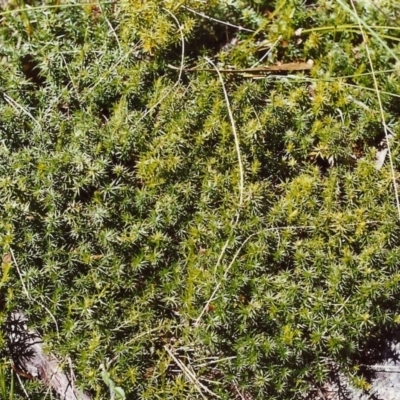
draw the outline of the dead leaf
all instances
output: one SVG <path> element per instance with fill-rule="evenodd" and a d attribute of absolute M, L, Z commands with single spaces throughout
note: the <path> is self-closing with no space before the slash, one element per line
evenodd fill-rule
<path fill-rule="evenodd" d="M 273 71 L 294 71 L 309 70 L 313 67 L 313 62 L 314 61 L 310 60 L 306 62 L 279 63 L 276 65 L 269 66 L 265 67 L 266 70 Z"/>

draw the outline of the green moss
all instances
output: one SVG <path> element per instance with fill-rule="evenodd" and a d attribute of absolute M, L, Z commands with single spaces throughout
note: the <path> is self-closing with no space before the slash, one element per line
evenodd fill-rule
<path fill-rule="evenodd" d="M 234 399 L 238 391 L 255 399 L 294 399 L 313 392 L 328 379 L 329 370 L 334 363 L 360 386 L 367 387 L 365 379 L 354 372 L 367 342 L 399 323 L 399 226 L 389 162 L 379 171 L 374 166 L 376 150 L 384 134 L 367 52 L 357 24 L 340 4 L 325 1 L 305 2 L 221 1 L 131 1 L 113 4 L 40 7 L 4 13 L 0 22 L 0 93 L 0 241 L 5 254 L 12 248 L 31 298 L 26 298 L 15 265 L 3 268 L 2 295 L 4 302 L 1 317 L 17 307 L 25 310 L 33 326 L 39 328 L 51 350 L 63 360 L 71 356 L 79 383 L 99 398 L 110 396 L 100 365 L 108 365 L 109 378 L 132 399 L 180 399 L 212 397 L 208 389 L 223 399 Z M 398 52 L 399 31 L 391 22 L 400 11 L 389 4 L 385 12 L 359 4 L 358 12 L 368 26 L 380 26 L 368 44 L 383 102 L 384 117 L 395 135 L 392 145 L 392 165 L 398 170 L 397 129 L 399 85 L 393 57 L 381 43 Z M 271 73 L 258 80 L 242 74 L 222 74 L 238 134 L 244 184 L 242 188 L 237 150 L 221 82 L 203 56 L 213 57 L 219 68 L 252 68 L 275 42 L 262 64 L 314 61 L 312 71 Z M 184 71 L 180 81 L 175 67 L 181 64 L 181 32 L 185 38 L 184 64 L 202 71 Z M 41 399 L 40 388 L 28 381 L 26 390 Z M 227 27 L 215 18 L 257 32 Z M 195 373 L 198 383 L 185 376 L 185 366 Z M 191 9 L 212 18 L 202 18 Z"/>

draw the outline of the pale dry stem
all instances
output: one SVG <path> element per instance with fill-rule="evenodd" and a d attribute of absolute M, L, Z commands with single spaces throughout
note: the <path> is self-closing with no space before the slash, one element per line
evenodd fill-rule
<path fill-rule="evenodd" d="M 165 345 L 164 348 L 170 356 L 175 362 L 184 374 L 186 377 L 195 387 L 204 400 L 207 400 L 207 398 L 202 391 L 203 390 L 209 394 L 210 394 L 215 397 L 219 398 L 219 396 L 217 395 L 200 382 L 199 381 L 196 377 L 193 371 L 192 371 L 177 358 L 173 353 L 169 347 L 169 346 Z"/>
<path fill-rule="evenodd" d="M 371 70 L 374 83 L 374 87 L 379 105 L 381 120 L 385 134 L 386 142 L 392 177 L 396 203 L 398 214 L 400 220 L 400 203 L 393 161 L 390 142 L 389 137 L 388 128 L 385 119 L 384 111 L 379 88 L 377 80 L 374 71 L 374 66 L 372 60 L 371 55 L 368 44 L 368 38 L 363 28 L 363 24 L 357 12 L 354 2 L 354 0 L 350 0 L 353 10 L 358 22 L 360 30 L 362 34 L 366 50 L 367 55 Z"/>

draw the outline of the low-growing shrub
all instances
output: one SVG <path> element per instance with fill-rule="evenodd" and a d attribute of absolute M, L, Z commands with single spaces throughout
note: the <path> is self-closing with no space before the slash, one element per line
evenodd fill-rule
<path fill-rule="evenodd" d="M 68 371 L 68 356 L 80 384 L 98 398 L 109 398 L 109 381 L 130 399 L 236 398 L 257 399 L 293 399 L 312 394 L 326 382 L 336 367 L 365 389 L 369 384 L 356 373 L 366 342 L 400 323 L 399 290 L 399 211 L 394 188 L 398 178 L 399 157 L 397 144 L 399 83 L 397 54 L 400 33 L 395 23 L 400 9 L 389 1 L 376 8 L 368 1 L 358 2 L 357 7 L 332 1 L 209 1 L 128 0 L 117 3 L 12 4 L 0 15 L 0 241 L 4 253 L 16 256 L 3 262 L 1 315 L 4 322 L 9 311 L 21 308 Z M 386 128 L 392 132 L 391 151 L 382 168 L 376 168 L 376 156 Z M 32 397 L 43 398 L 46 389 L 32 381 L 25 384 Z M 299 72 L 290 70 L 290 63 L 305 64 L 311 58 L 313 67 Z M 262 65 L 276 66 L 279 71 L 249 71 Z M 218 74 L 214 66 L 222 71 L 235 68 L 243 72 Z M 102 379 L 101 365 L 108 365 L 107 382 Z"/>

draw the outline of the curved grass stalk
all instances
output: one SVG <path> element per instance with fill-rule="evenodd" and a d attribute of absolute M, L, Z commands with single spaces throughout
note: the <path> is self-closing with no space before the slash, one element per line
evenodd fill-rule
<path fill-rule="evenodd" d="M 349 29 L 355 29 L 360 32 L 360 28 L 359 25 L 351 24 L 343 24 L 345 25 L 329 26 L 321 26 L 313 28 L 303 29 L 302 29 L 301 33 L 303 34 L 321 31 L 341 31 Z M 385 30 L 383 29 L 394 30 L 399 30 L 400 32 L 400 27 L 372 25 L 370 25 L 371 30 L 372 29 L 380 29 Z M 398 38 L 395 39 L 399 40 Z"/>
<path fill-rule="evenodd" d="M 215 22 L 220 23 L 224 25 L 232 27 L 237 29 L 241 31 L 251 32 L 251 33 L 255 32 L 254 30 L 242 27 L 242 26 L 235 25 L 228 22 L 217 19 L 209 16 L 205 14 L 192 9 L 192 8 L 186 6 L 182 6 L 184 9 L 203 18 L 208 19 Z"/>
<path fill-rule="evenodd" d="M 361 33 L 362 33 L 369 62 L 373 78 L 375 90 L 377 98 L 379 104 L 379 108 L 381 116 L 381 120 L 383 127 L 385 135 L 390 166 L 392 177 L 395 196 L 396 206 L 397 206 L 399 221 L 400 219 L 400 203 L 393 161 L 390 142 L 389 137 L 389 133 L 385 118 L 380 92 L 378 84 L 376 77 L 374 73 L 374 68 L 370 51 L 368 44 L 368 37 L 365 32 L 362 25 L 365 25 L 365 23 L 359 16 L 355 7 L 354 0 L 350 0 L 354 15 L 355 15 L 359 23 Z M 341 5 L 342 1 L 338 0 Z M 371 32 L 374 32 L 369 29 Z"/>
<path fill-rule="evenodd" d="M 363 36 L 364 40 L 367 40 L 367 36 L 365 35 L 364 28 L 381 44 L 396 61 L 396 62 L 400 63 L 400 59 L 393 50 L 389 48 L 389 47 L 369 25 L 358 16 L 356 9 L 353 2 L 351 1 L 352 9 L 342 0 L 336 0 L 341 6 L 342 8 L 353 16 L 359 24 L 360 30 Z M 369 57 L 370 59 L 370 54 Z"/>
<path fill-rule="evenodd" d="M 206 57 L 206 61 L 210 63 L 216 71 L 220 80 L 224 95 L 226 103 L 231 124 L 232 130 L 234 136 L 235 146 L 237 154 L 239 169 L 240 178 L 239 187 L 239 200 L 238 211 L 242 206 L 243 202 L 244 184 L 244 172 L 241 155 L 239 137 L 237 131 L 235 122 L 230 104 L 229 98 L 225 86 L 224 81 L 221 74 L 219 70 L 212 60 Z"/>

